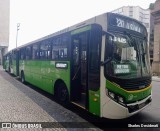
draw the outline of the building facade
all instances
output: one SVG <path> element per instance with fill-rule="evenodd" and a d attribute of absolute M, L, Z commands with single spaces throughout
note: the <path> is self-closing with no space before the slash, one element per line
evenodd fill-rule
<path fill-rule="evenodd" d="M 9 41 L 9 29 L 10 13 L 10 0 L 0 0 L 0 21 L 1 19 L 0 24 L 0 64 L 2 64 L 2 60 L 3 58 L 2 56 L 8 51 Z"/>
<path fill-rule="evenodd" d="M 151 13 L 154 17 L 154 49 L 153 53 L 154 52 L 153 56 L 153 60 L 152 69 L 153 74 L 158 75 L 160 75 L 160 0 L 156 0 L 155 5 L 154 3 L 154 8 Z"/>
<path fill-rule="evenodd" d="M 150 60 L 151 66 L 152 68 L 153 61 L 153 57 L 154 43 L 154 18 L 152 14 L 151 16 L 150 19 L 151 17 L 150 24 L 150 37 L 149 46 Z"/>

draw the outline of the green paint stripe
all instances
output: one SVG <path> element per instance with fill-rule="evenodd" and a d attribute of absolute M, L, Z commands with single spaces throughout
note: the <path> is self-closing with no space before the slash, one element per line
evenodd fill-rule
<path fill-rule="evenodd" d="M 71 32 L 71 35 L 73 35 L 86 31 L 91 30 L 91 25 L 87 26 L 86 26 L 75 30 Z"/>
<path fill-rule="evenodd" d="M 100 109 L 100 89 L 97 91 L 93 91 L 89 90 L 89 112 L 90 112 L 98 116 L 102 115 L 101 114 Z M 96 101 L 93 100 L 97 99 L 96 100 Z"/>

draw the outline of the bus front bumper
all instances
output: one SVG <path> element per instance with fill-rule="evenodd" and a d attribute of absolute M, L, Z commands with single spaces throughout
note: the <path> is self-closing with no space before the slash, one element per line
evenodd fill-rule
<path fill-rule="evenodd" d="M 151 95 L 146 98 L 140 101 L 138 101 L 134 103 L 128 104 L 125 106 L 123 106 L 116 102 L 111 99 L 103 106 L 102 113 L 102 117 L 113 119 L 121 119 L 129 117 L 139 112 L 150 105 L 151 105 L 152 98 Z"/>

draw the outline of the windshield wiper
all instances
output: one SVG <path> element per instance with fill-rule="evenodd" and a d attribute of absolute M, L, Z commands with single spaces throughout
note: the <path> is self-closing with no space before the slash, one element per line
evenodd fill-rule
<path fill-rule="evenodd" d="M 128 41 L 129 39 L 129 44 L 132 44 L 130 45 L 131 47 L 133 43 L 133 46 L 135 41 L 130 34 L 128 32 L 124 31 L 124 33 L 127 37 Z"/>
<path fill-rule="evenodd" d="M 136 52 L 137 50 L 139 54 L 140 52 L 138 45 L 139 44 L 135 44 L 137 43 L 129 33 L 125 31 L 124 33 L 127 37 L 127 39 L 128 39 L 130 44 L 132 44 L 129 46 L 134 46 L 136 50 Z"/>

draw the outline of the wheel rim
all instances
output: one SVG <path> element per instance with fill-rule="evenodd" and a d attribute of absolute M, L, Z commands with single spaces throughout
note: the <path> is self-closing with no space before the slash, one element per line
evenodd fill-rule
<path fill-rule="evenodd" d="M 58 98 L 59 102 L 63 103 L 64 105 L 68 100 L 68 92 L 66 87 L 64 86 L 66 85 L 60 84 L 58 90 Z"/>
<path fill-rule="evenodd" d="M 22 78 L 22 84 L 24 81 L 23 76 Z"/>
<path fill-rule="evenodd" d="M 67 98 L 67 90 L 64 88 L 61 89 L 60 97 L 61 101 L 65 101 Z"/>
<path fill-rule="evenodd" d="M 22 73 L 21 77 L 22 75 L 21 79 L 21 82 L 24 83 L 24 75 Z"/>

